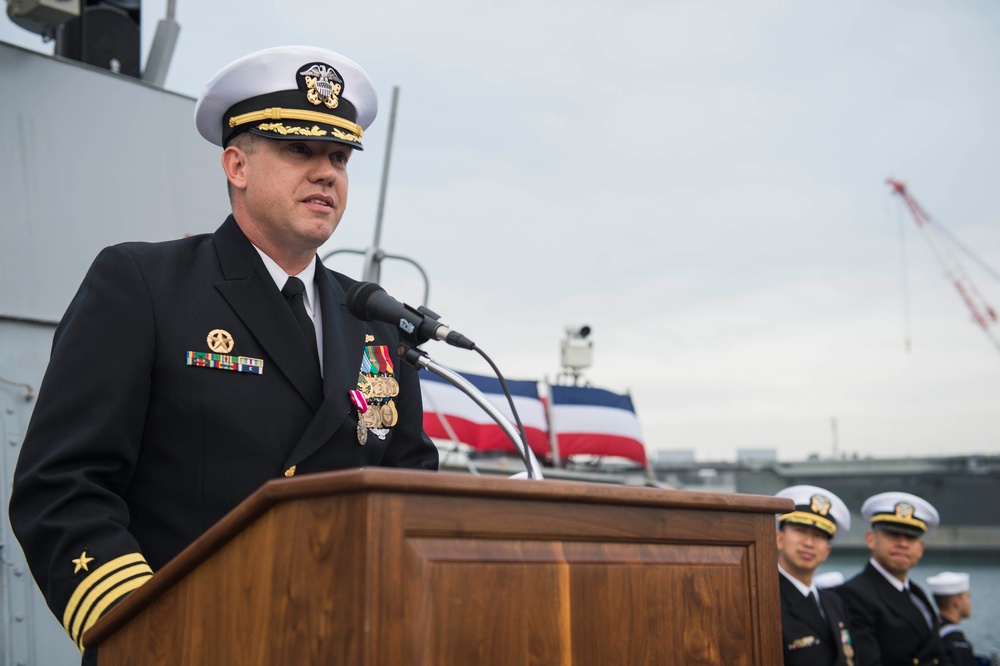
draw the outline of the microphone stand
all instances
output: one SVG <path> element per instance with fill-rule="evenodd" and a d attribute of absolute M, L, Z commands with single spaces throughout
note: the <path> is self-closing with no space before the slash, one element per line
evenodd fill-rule
<path fill-rule="evenodd" d="M 520 453 L 529 479 L 543 479 L 541 467 L 532 450 L 521 439 L 517 430 L 495 405 L 488 400 L 477 388 L 457 373 L 431 359 L 426 353 L 407 344 L 401 343 L 398 351 L 404 360 L 419 370 L 426 369 L 441 377 L 467 395 L 486 412 L 501 427 Z"/>

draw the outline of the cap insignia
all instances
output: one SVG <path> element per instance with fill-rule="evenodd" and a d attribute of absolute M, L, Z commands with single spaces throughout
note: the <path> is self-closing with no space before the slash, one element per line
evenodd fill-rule
<path fill-rule="evenodd" d="M 341 92 L 343 87 L 343 80 L 336 70 L 324 64 L 312 64 L 309 68 L 299 72 L 299 75 L 304 77 L 307 90 L 307 99 L 314 105 L 324 104 L 331 109 L 337 108 L 339 104 L 338 96 Z"/>
<path fill-rule="evenodd" d="M 895 513 L 896 517 L 905 520 L 910 520 L 914 519 L 915 509 L 913 505 L 906 503 L 899 503 L 895 505 Z"/>
<path fill-rule="evenodd" d="M 831 502 L 825 497 L 821 495 L 813 495 L 810 500 L 810 509 L 812 512 L 822 516 L 827 516 L 832 506 Z"/>

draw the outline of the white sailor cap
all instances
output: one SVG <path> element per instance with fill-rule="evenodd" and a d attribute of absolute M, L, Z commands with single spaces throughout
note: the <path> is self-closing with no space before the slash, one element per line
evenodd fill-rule
<path fill-rule="evenodd" d="M 925 580 L 933 595 L 940 596 L 946 596 L 960 594 L 970 590 L 970 577 L 968 573 L 946 571 L 930 577 Z"/>
<path fill-rule="evenodd" d="M 850 514 L 846 506 L 839 497 L 824 488 L 808 485 L 798 485 L 785 488 L 777 493 L 776 497 L 790 498 L 795 502 L 795 508 L 792 512 L 778 515 L 777 519 L 779 527 L 785 523 L 801 524 L 817 528 L 834 539 L 846 534 L 850 528 Z"/>
<path fill-rule="evenodd" d="M 214 145 L 225 146 L 236 135 L 246 130 L 273 139 L 307 139 L 339 142 L 361 150 L 361 138 L 377 114 L 377 96 L 374 85 L 363 69 L 353 61 L 333 51 L 309 46 L 288 46 L 267 49 L 250 54 L 226 66 L 207 83 L 195 106 L 195 122 L 199 133 Z"/>
<path fill-rule="evenodd" d="M 846 577 L 841 571 L 831 571 L 817 574 L 813 576 L 813 584 L 819 589 L 826 589 L 836 587 L 846 582 Z"/>
<path fill-rule="evenodd" d="M 868 498 L 861 507 L 861 514 L 872 526 L 912 536 L 921 536 L 939 525 L 940 521 L 938 512 L 930 503 L 919 497 L 905 492 L 884 492 Z"/>

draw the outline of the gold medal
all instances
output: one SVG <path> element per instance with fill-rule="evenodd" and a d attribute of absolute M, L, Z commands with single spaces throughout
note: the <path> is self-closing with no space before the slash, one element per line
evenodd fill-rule
<path fill-rule="evenodd" d="M 374 396 L 371 378 L 367 375 L 363 374 L 359 374 L 358 381 L 358 390 L 360 390 L 366 399 L 370 399 Z"/>
<path fill-rule="evenodd" d="M 395 425 L 398 419 L 398 413 L 392 400 L 389 400 L 388 402 L 380 406 L 379 410 L 381 414 L 382 425 L 386 427 L 391 427 Z"/>
<path fill-rule="evenodd" d="M 381 417 L 379 409 L 374 405 L 370 405 L 368 410 L 360 416 L 362 422 L 368 429 L 381 427 Z"/>
<path fill-rule="evenodd" d="M 399 386 L 398 381 L 391 376 L 385 378 L 388 388 L 388 397 L 396 397 L 399 393 Z"/>
<path fill-rule="evenodd" d="M 384 377 L 379 376 L 375 376 L 371 378 L 373 390 L 373 396 L 376 398 L 383 398 L 388 397 L 389 386 L 387 384 Z"/>

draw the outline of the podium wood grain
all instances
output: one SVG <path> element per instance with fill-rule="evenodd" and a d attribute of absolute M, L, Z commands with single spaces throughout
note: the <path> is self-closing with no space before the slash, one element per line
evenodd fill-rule
<path fill-rule="evenodd" d="M 773 514 L 791 509 L 788 499 L 547 481 L 539 482 L 373 469 L 270 481 L 100 621 L 85 637 L 86 645 L 98 645 L 100 666 L 179 664 L 515 665 L 707 664 L 729 666 L 781 664 L 780 621 Z"/>

